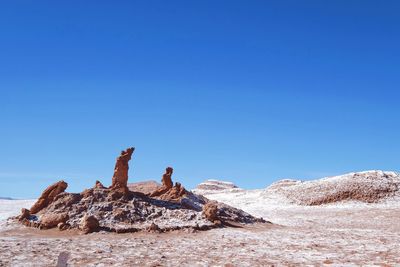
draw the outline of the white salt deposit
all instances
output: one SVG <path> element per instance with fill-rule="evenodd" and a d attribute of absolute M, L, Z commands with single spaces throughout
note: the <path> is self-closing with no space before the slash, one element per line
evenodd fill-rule
<path fill-rule="evenodd" d="M 21 208 L 30 208 L 36 200 L 0 200 L 0 221 L 9 218 L 9 217 L 19 215 L 21 211 Z"/>
<path fill-rule="evenodd" d="M 14 230 L 0 227 L 0 266 L 34 266 L 38 265 L 55 266 L 59 253 L 68 253 L 68 264 L 72 266 L 193 266 L 242 266 L 399 266 L 400 252 L 400 201 L 396 187 L 400 175 L 393 172 L 371 171 L 367 172 L 354 173 L 312 181 L 282 180 L 265 189 L 247 190 L 233 187 L 229 184 L 217 181 L 206 181 L 206 187 L 195 192 L 204 192 L 206 197 L 226 203 L 273 222 L 271 225 L 237 228 L 223 228 L 194 233 L 176 232 L 161 234 L 139 233 L 122 235 L 99 233 L 87 235 L 73 235 L 63 232 L 40 232 L 20 226 Z M 359 199 L 349 199 L 333 198 L 334 202 L 311 206 L 299 203 L 296 199 L 300 195 L 302 200 L 319 199 L 325 195 L 341 196 L 349 188 L 359 194 L 369 193 L 378 198 L 376 203 L 369 203 Z M 21 207 L 30 207 L 34 201 L 0 201 L 0 218 L 18 214 Z M 383 194 L 389 190 L 392 194 Z"/>

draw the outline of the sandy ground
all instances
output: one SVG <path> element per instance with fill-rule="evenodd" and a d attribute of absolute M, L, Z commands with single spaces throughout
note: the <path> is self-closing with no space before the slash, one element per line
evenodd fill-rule
<path fill-rule="evenodd" d="M 56 266 L 60 253 L 67 255 L 68 266 L 273 266 L 400 266 L 400 205 L 396 202 L 391 204 L 347 205 L 337 205 L 313 207 L 289 206 L 266 206 L 262 210 L 258 205 L 256 214 L 274 222 L 273 226 L 268 224 L 242 228 L 226 228 L 194 233 L 184 232 L 173 232 L 164 234 L 150 233 L 118 234 L 100 233 L 81 235 L 75 232 L 60 232 L 56 230 L 43 231 L 19 226 L 6 226 L 4 222 L 0 223 L 0 266 Z M 240 202 L 241 206 L 246 206 L 246 202 Z M 250 210 L 256 208 L 249 204 Z"/>

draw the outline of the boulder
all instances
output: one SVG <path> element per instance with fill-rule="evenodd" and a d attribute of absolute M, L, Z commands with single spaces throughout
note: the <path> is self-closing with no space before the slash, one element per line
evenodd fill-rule
<path fill-rule="evenodd" d="M 40 220 L 40 227 L 43 229 L 48 229 L 53 228 L 57 226 L 61 223 L 65 223 L 69 218 L 68 213 L 47 213 L 43 215 Z"/>
<path fill-rule="evenodd" d="M 153 222 L 148 228 L 147 230 L 150 232 L 160 232 L 160 229 L 158 225 Z"/>
<path fill-rule="evenodd" d="M 35 204 L 31 207 L 30 212 L 31 214 L 35 214 L 37 213 L 48 206 L 48 205 L 52 203 L 56 197 L 56 196 L 65 191 L 68 186 L 68 184 L 67 183 L 63 181 L 59 181 L 45 189 Z"/>
<path fill-rule="evenodd" d="M 86 234 L 99 231 L 100 229 L 99 222 L 97 218 L 95 216 L 91 215 L 86 215 L 81 219 L 80 226 L 80 230 L 81 230 Z"/>
<path fill-rule="evenodd" d="M 207 202 L 203 207 L 203 212 L 202 212 L 205 217 L 209 220 L 213 222 L 217 221 L 219 219 L 218 216 L 218 207 L 216 203 L 214 202 Z"/>

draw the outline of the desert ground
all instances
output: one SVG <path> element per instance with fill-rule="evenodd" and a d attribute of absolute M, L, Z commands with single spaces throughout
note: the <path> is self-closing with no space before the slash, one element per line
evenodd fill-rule
<path fill-rule="evenodd" d="M 144 232 L 120 234 L 101 232 L 84 235 L 76 231 L 41 230 L 20 225 L 4 220 L 8 216 L 18 214 L 20 208 L 30 206 L 34 201 L 24 201 L 2 200 L 0 210 L 5 212 L 1 213 L 0 238 L 0 266 L 56 266 L 58 262 L 60 266 L 400 266 L 400 202 L 397 197 L 386 198 L 378 203 L 368 203 L 350 200 L 312 206 L 300 205 L 284 199 L 276 193 L 276 184 L 273 189 L 247 190 L 231 187 L 206 190 L 201 189 L 196 192 L 202 193 L 208 198 L 221 201 L 272 222 L 273 223 L 245 225 L 237 228 L 219 228 L 206 231 L 182 230 L 165 233 L 154 233 Z"/>

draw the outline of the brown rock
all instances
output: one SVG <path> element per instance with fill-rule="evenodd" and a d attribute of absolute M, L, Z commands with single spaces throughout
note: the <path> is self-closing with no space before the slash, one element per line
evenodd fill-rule
<path fill-rule="evenodd" d="M 203 207 L 203 215 L 209 220 L 213 222 L 218 221 L 218 207 L 216 203 L 214 202 L 207 202 Z"/>
<path fill-rule="evenodd" d="M 150 232 L 159 232 L 160 230 L 159 226 L 153 222 L 148 228 L 147 230 Z"/>
<path fill-rule="evenodd" d="M 81 218 L 80 229 L 86 234 L 99 231 L 100 229 L 99 222 L 97 218 L 95 216 L 91 215 L 85 215 L 82 219 Z"/>
<path fill-rule="evenodd" d="M 117 158 L 116 163 L 114 170 L 114 175 L 113 175 L 111 188 L 127 188 L 128 176 L 129 164 L 128 164 L 135 149 L 135 148 L 131 147 L 121 152 L 120 156 Z"/>
<path fill-rule="evenodd" d="M 63 231 L 69 229 L 70 225 L 68 223 L 60 222 L 57 226 L 57 228 L 61 231 Z"/>
<path fill-rule="evenodd" d="M 56 196 L 61 193 L 64 192 L 68 185 L 67 183 L 63 181 L 59 181 L 45 189 L 42 194 L 34 205 L 31 207 L 30 212 L 31 214 L 35 214 L 37 213 L 48 206 L 48 205 L 52 203 Z"/>
<path fill-rule="evenodd" d="M 30 215 L 30 210 L 26 209 L 27 208 L 22 208 L 21 210 L 21 214 L 19 218 L 19 221 L 21 221 L 25 219 L 29 219 Z"/>
<path fill-rule="evenodd" d="M 129 196 L 129 189 L 126 187 L 118 187 L 113 189 L 108 192 L 108 200 L 111 201 L 119 200 L 120 199 Z"/>
<path fill-rule="evenodd" d="M 31 221 L 27 219 L 23 219 L 21 222 L 21 224 L 26 225 L 24 226 L 38 228 L 40 227 L 40 223 L 36 221 Z"/>
<path fill-rule="evenodd" d="M 54 213 L 47 213 L 41 217 L 40 224 L 41 228 L 45 229 L 49 229 L 57 226 L 61 223 L 65 223 L 69 218 L 68 214 L 66 213 L 62 213 L 58 214 Z"/>
<path fill-rule="evenodd" d="M 114 209 L 112 214 L 115 220 L 122 221 L 128 221 L 127 215 L 128 217 L 129 212 L 128 210 L 120 209 L 116 209 L 115 211 Z"/>
<path fill-rule="evenodd" d="M 165 174 L 163 174 L 162 179 L 162 183 L 163 187 L 169 188 L 168 189 L 173 187 L 172 176 L 173 172 L 173 168 L 171 167 L 167 167 L 166 170 Z"/>
<path fill-rule="evenodd" d="M 86 189 L 82 192 L 79 194 L 84 198 L 86 198 L 92 196 L 93 194 L 94 189 L 92 188 L 88 189 Z"/>
<path fill-rule="evenodd" d="M 113 182 L 114 187 L 104 189 L 100 182 L 96 182 L 95 186 L 80 193 L 69 193 L 64 191 L 68 185 L 62 181 L 47 188 L 32 209 L 40 212 L 31 214 L 28 210 L 22 210 L 20 224 L 43 229 L 56 227 L 60 230 L 71 229 L 79 229 L 84 233 L 89 233 L 101 230 L 112 232 L 123 233 L 142 231 L 155 231 L 164 232 L 184 229 L 188 227 L 199 230 L 206 230 L 222 224 L 227 227 L 226 221 L 232 221 L 242 223 L 253 223 L 257 219 L 243 211 L 227 206 L 223 206 L 223 203 L 216 203 L 216 208 L 209 204 L 202 208 L 209 200 L 202 196 L 189 192 L 179 183 L 172 184 L 173 169 L 168 167 L 162 177 L 162 184 L 155 190 L 150 190 L 148 184 L 140 184 L 135 186 L 149 190 L 156 199 L 151 198 L 145 193 L 134 191 L 130 191 L 126 183 L 128 169 L 127 164 L 133 152 L 133 148 L 125 150 L 117 160 Z M 203 210 L 204 216 L 199 215 Z M 206 217 L 214 223 L 207 221 Z M 122 166 L 126 163 L 125 170 Z"/>
<path fill-rule="evenodd" d="M 22 223 L 20 224 L 27 226 L 27 227 L 31 227 L 31 224 L 29 220 L 27 219 L 23 219 L 19 221 Z"/>
<path fill-rule="evenodd" d="M 57 196 L 51 204 L 53 207 L 54 208 L 64 207 L 65 210 L 81 200 L 83 196 L 81 195 L 83 194 L 69 193 L 63 192 Z"/>
<path fill-rule="evenodd" d="M 101 189 L 105 189 L 105 188 L 101 182 L 97 180 L 96 179 L 95 187 L 93 188 Z"/>
<path fill-rule="evenodd" d="M 152 197 L 160 197 L 161 199 L 168 200 L 176 199 L 183 195 L 186 190 L 182 187 L 180 183 L 176 183 L 174 187 L 173 185 L 172 178 L 171 179 L 173 172 L 173 168 L 171 167 L 167 167 L 165 172 L 162 177 L 162 186 L 154 191 L 149 195 Z"/>
<path fill-rule="evenodd" d="M 186 194 L 186 190 L 180 183 L 176 182 L 175 185 L 160 196 L 160 199 L 170 201 L 174 201 L 179 200 Z"/>

